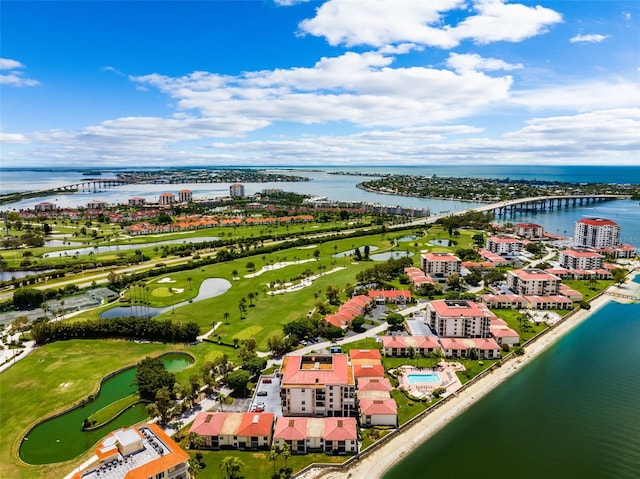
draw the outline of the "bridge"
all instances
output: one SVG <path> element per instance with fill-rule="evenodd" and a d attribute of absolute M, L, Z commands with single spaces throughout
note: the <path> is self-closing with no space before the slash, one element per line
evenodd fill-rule
<path fill-rule="evenodd" d="M 517 214 L 528 213 L 536 213 L 545 211 L 564 208 L 585 206 L 601 202 L 608 201 L 631 198 L 631 195 L 617 195 L 596 194 L 592 195 L 574 195 L 552 196 L 545 196 L 515 199 L 496 203 L 471 209 L 474 211 L 483 212 L 491 212 L 496 216 L 513 216 Z"/>
<path fill-rule="evenodd" d="M 120 186 L 133 183 L 133 181 L 116 178 L 101 178 L 99 179 L 90 179 L 80 182 L 54 188 L 47 191 L 60 192 L 69 192 L 73 191 L 92 192 L 96 192 L 102 189 L 112 187 Z"/>

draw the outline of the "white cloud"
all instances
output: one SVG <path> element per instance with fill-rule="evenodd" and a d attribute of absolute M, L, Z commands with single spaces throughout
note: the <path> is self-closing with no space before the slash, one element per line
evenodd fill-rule
<path fill-rule="evenodd" d="M 561 21 L 561 15 L 553 10 L 539 6 L 531 7 L 520 4 L 505 4 L 503 0 L 475 0 L 472 9 L 474 13 L 470 15 L 465 0 L 398 1 L 394 0 L 329 0 L 317 9 L 316 16 L 301 22 L 299 26 L 302 32 L 326 38 L 331 45 L 369 45 L 377 47 L 398 43 L 412 43 L 443 48 L 453 48 L 465 39 L 480 44 L 502 41 L 518 42 L 545 32 L 548 27 Z M 446 23 L 446 15 L 451 11 L 467 16 L 456 25 Z"/>
<path fill-rule="evenodd" d="M 468 70 L 457 72 L 446 69 L 419 67 L 393 68 L 394 57 L 379 52 L 347 53 L 338 57 L 323 58 L 310 68 L 281 69 L 245 73 L 235 77 L 199 72 L 177 78 L 154 74 L 131 79 L 139 84 L 155 86 L 176 100 L 179 110 L 198 110 L 204 117 L 245 117 L 256 118 L 269 122 L 288 121 L 306 124 L 345 121 L 357 126 L 406 126 L 432 124 L 466 116 L 494 102 L 508 98 L 512 80 L 510 76 L 491 76 L 479 71 Z M 485 69 L 498 68 L 513 68 L 509 64 L 493 59 L 479 59 L 475 63 Z"/>
<path fill-rule="evenodd" d="M 9 72 L 5 74 L 0 74 L 0 84 L 19 87 L 28 86 L 35 86 L 39 85 L 39 81 L 32 79 L 23 77 L 23 72 L 16 70 L 24 68 L 24 65 L 18 61 L 12 59 L 0 58 L 0 70 L 6 70 Z"/>
<path fill-rule="evenodd" d="M 24 134 L 18 133 L 12 133 L 0 132 L 0 143 L 9 144 L 25 144 L 29 142 L 28 138 Z"/>
<path fill-rule="evenodd" d="M 24 68 L 23 64 L 15 60 L 4 58 L 0 58 L 0 70 L 10 70 L 20 68 Z"/>
<path fill-rule="evenodd" d="M 493 58 L 484 58 L 477 54 L 462 54 L 450 53 L 449 57 L 447 60 L 447 66 L 458 72 L 477 71 L 484 71 L 499 70 L 510 71 L 524 68 L 522 64 L 511 64 L 502 60 Z"/>
<path fill-rule="evenodd" d="M 525 106 L 532 109 L 550 109 L 558 111 L 577 111 L 582 112 L 597 109 L 605 109 L 635 107 L 640 107 L 640 87 L 637 83 L 618 78 L 606 78 L 551 85 L 512 92 L 511 103 L 518 105 Z"/>
<path fill-rule="evenodd" d="M 608 38 L 608 35 L 596 34 L 589 34 L 585 35 L 577 35 L 568 40 L 572 43 L 598 43 L 603 41 Z"/>

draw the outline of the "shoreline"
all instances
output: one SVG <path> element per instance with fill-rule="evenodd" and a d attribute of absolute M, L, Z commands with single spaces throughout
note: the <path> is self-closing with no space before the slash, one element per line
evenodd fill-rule
<path fill-rule="evenodd" d="M 471 385 L 458 392 L 457 397 L 449 401 L 388 441 L 370 454 L 355 462 L 352 466 L 340 471 L 314 468 L 294 477 L 298 479 L 343 479 L 359 477 L 366 477 L 370 479 L 379 479 L 417 447 L 425 442 L 443 428 L 452 420 L 460 415 L 475 404 L 480 399 L 497 387 L 523 367 L 527 365 L 545 350 L 607 304 L 614 301 L 623 303 L 630 301 L 614 297 L 606 292 L 627 294 L 640 292 L 640 285 L 635 283 L 632 291 L 628 286 L 639 273 L 637 268 L 631 271 L 622 286 L 612 285 L 591 301 L 589 310 L 580 309 L 569 318 L 530 344 L 525 346 L 525 354 L 519 358 L 513 359 Z"/>

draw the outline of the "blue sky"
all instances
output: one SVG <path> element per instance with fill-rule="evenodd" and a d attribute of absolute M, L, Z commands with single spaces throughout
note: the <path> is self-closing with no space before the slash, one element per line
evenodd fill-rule
<path fill-rule="evenodd" d="M 147 1 L 0 1 L 0 158 L 2 167 L 53 166 L 377 165 L 482 164 L 639 164 L 640 156 L 640 1 L 381 0 Z"/>

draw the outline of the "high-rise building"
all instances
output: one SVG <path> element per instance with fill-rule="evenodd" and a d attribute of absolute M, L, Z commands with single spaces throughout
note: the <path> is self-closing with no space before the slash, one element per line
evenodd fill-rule
<path fill-rule="evenodd" d="M 230 196 L 233 197 L 244 197 L 245 195 L 244 185 L 239 183 L 235 183 L 235 184 L 230 185 Z"/>
<path fill-rule="evenodd" d="M 183 203 L 187 203 L 192 201 L 192 191 L 187 189 L 184 189 L 179 191 L 179 202 Z"/>
<path fill-rule="evenodd" d="M 575 222 L 574 233 L 574 245 L 578 247 L 591 248 L 614 248 L 620 246 L 620 226 L 613 221 L 601 218 L 585 218 Z"/>

